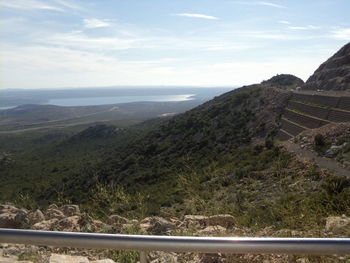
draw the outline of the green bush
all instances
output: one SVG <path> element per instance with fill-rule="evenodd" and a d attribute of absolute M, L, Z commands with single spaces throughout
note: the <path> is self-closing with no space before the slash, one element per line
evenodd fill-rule
<path fill-rule="evenodd" d="M 326 144 L 324 136 L 320 134 L 317 134 L 314 138 L 314 143 L 316 147 L 321 147 L 325 145 Z"/>
<path fill-rule="evenodd" d="M 325 138 L 322 134 L 317 134 L 316 136 L 315 134 L 314 141 L 314 150 L 319 153 L 322 154 L 327 148 L 328 144 Z"/>

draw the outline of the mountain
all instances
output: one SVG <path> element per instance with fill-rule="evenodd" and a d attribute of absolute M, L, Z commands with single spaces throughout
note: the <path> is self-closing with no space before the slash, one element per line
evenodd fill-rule
<path fill-rule="evenodd" d="M 269 84 L 282 89 L 294 89 L 303 85 L 304 83 L 305 82 L 301 79 L 293 75 L 289 74 L 279 74 L 275 76 L 266 81 L 263 81 L 262 84 Z"/>
<path fill-rule="evenodd" d="M 289 75 L 279 75 L 261 83 L 240 88 L 222 95 L 187 112 L 156 124 L 147 132 L 127 140 L 112 152 L 103 156 L 102 161 L 66 176 L 59 182 L 51 185 L 37 198 L 44 201 L 63 200 L 81 204 L 90 213 L 102 218 L 109 213 L 137 217 L 156 215 L 171 217 L 192 214 L 210 215 L 215 214 L 232 214 L 239 224 L 251 228 L 262 228 L 273 225 L 278 228 L 315 229 L 321 225 L 326 216 L 345 214 L 350 206 L 350 180 L 332 176 L 332 172 L 318 169 L 316 165 L 309 161 L 300 159 L 276 142 L 274 138 L 279 129 L 281 117 L 294 88 L 302 82 L 299 78 Z"/>
<path fill-rule="evenodd" d="M 239 224 L 246 227 L 262 229 L 267 226 L 275 226 L 280 229 L 286 228 L 297 229 L 317 228 L 327 216 L 345 214 L 349 213 L 350 201 L 350 179 L 335 177 L 333 172 L 321 169 L 312 161 L 298 158 L 298 153 L 291 153 L 274 138 L 281 126 L 281 117 L 292 95 L 297 94 L 294 89 L 302 85 L 302 80 L 294 76 L 282 74 L 261 83 L 242 87 L 217 97 L 193 109 L 170 118 L 161 118 L 129 128 L 116 129 L 115 127 L 102 125 L 92 127 L 69 138 L 59 137 L 56 142 L 39 151 L 34 148 L 21 155 L 10 155 L 11 161 L 6 164 L 0 174 L 3 183 L 0 187 L 0 199 L 11 197 L 24 206 L 44 206 L 54 202 L 80 204 L 83 209 L 101 218 L 111 213 L 141 218 L 152 215 L 161 215 L 169 217 L 193 214 L 232 214 Z M 340 143 L 350 143 L 349 137 L 343 137 Z M 2 139 L 6 144 L 9 140 Z"/>
<path fill-rule="evenodd" d="M 67 184 L 61 185 L 55 185 L 45 193 L 45 199 L 51 199 L 57 189 L 64 189 L 69 198 L 84 200 L 88 199 L 88 190 L 94 188 L 99 183 L 115 184 L 125 187 L 131 191 L 145 191 L 149 193 L 157 192 L 152 198 L 154 204 L 160 206 L 172 203 L 177 200 L 176 191 L 173 187 L 179 173 L 193 171 L 209 166 L 215 162 L 219 163 L 228 156 L 234 156 L 247 147 L 261 143 L 269 142 L 279 129 L 279 119 L 290 95 L 287 89 L 292 87 L 299 79 L 293 76 L 282 76 L 278 78 L 285 78 L 290 80 L 276 84 L 276 78 L 254 85 L 246 86 L 221 95 L 183 114 L 174 117 L 162 123 L 138 139 L 130 142 L 124 147 L 116 150 L 114 154 L 91 170 L 87 169 L 81 173 L 66 179 Z M 240 171 L 236 173 L 246 173 Z"/>
<path fill-rule="evenodd" d="M 307 81 L 302 87 L 302 89 L 307 90 L 323 90 L 346 91 L 350 91 L 350 42 L 344 46 L 336 53 L 319 67 L 314 73 Z"/>

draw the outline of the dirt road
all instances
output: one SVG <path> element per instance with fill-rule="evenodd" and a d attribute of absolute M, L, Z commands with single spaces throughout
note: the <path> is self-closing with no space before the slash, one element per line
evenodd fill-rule
<path fill-rule="evenodd" d="M 350 177 L 350 170 L 343 168 L 340 164 L 335 161 L 328 158 L 318 156 L 316 153 L 305 149 L 302 149 L 300 146 L 289 141 L 285 141 L 281 143 L 289 152 L 293 152 L 297 154 L 302 158 L 307 160 L 311 160 L 315 162 L 319 167 L 328 169 L 332 171 L 335 175 L 342 176 Z"/>

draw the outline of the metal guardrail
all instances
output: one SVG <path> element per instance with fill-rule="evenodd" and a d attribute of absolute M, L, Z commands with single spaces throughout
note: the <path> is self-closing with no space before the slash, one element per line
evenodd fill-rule
<path fill-rule="evenodd" d="M 43 231 L 8 229 L 0 229 L 0 243 L 25 244 L 64 247 L 103 249 L 134 250 L 140 252 L 140 263 L 146 263 L 147 259 L 146 255 L 147 251 L 184 252 L 215 253 L 240 254 L 315 254 L 319 255 L 344 254 L 350 254 L 350 238 L 252 238 L 202 237 L 168 236 L 130 235 L 108 234 L 85 233 L 73 232 Z"/>

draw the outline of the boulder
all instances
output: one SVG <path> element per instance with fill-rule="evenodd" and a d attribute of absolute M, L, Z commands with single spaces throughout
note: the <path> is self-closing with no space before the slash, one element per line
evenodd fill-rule
<path fill-rule="evenodd" d="M 141 229 L 147 232 L 154 234 L 154 235 L 169 234 L 170 231 L 176 228 L 175 224 L 172 223 L 163 218 L 159 217 L 148 217 L 142 220 L 140 225 Z"/>
<path fill-rule="evenodd" d="M 118 224 L 116 225 L 126 224 L 130 221 L 129 220 L 125 218 L 118 215 L 112 215 L 110 216 L 109 216 L 107 220 L 107 224 Z"/>
<path fill-rule="evenodd" d="M 64 218 L 58 221 L 56 225 L 55 223 L 55 228 L 60 231 L 73 232 L 79 232 L 80 230 L 80 226 L 79 222 L 80 218 L 79 216 L 73 216 L 65 218 Z"/>
<path fill-rule="evenodd" d="M 177 226 L 179 226 L 183 224 L 183 222 L 178 219 L 174 218 L 170 218 L 169 221 Z"/>
<path fill-rule="evenodd" d="M 22 209 L 17 211 L 14 219 L 16 223 L 17 227 L 22 228 L 27 228 L 29 225 L 30 220 L 29 219 L 28 212 L 26 210 Z"/>
<path fill-rule="evenodd" d="M 334 157 L 342 150 L 342 146 L 338 146 L 334 145 L 332 146 L 325 152 L 325 156 L 329 158 L 333 158 Z"/>
<path fill-rule="evenodd" d="M 48 206 L 48 209 L 54 209 L 58 210 L 59 209 L 57 205 L 56 204 L 52 204 Z"/>
<path fill-rule="evenodd" d="M 78 223 L 80 226 L 80 231 L 85 232 L 103 232 L 105 228 L 106 224 L 99 220 L 95 220 L 87 214 L 85 213 L 83 213 L 79 218 Z"/>
<path fill-rule="evenodd" d="M 333 216 L 326 218 L 325 232 L 331 232 L 334 234 L 346 234 L 348 237 L 350 234 L 350 217 L 347 217 L 343 215 L 344 216 Z"/>
<path fill-rule="evenodd" d="M 89 263 L 89 262 L 88 258 L 80 256 L 75 256 L 63 255 L 57 254 L 53 254 L 50 256 L 49 263 Z"/>
<path fill-rule="evenodd" d="M 0 228 L 15 228 L 17 227 L 17 223 L 15 219 L 15 216 L 17 216 L 13 213 L 5 212 L 1 214 L 0 215 Z"/>
<path fill-rule="evenodd" d="M 44 231 L 54 230 L 55 228 L 55 226 L 59 220 L 60 219 L 54 218 L 53 219 L 42 221 L 35 224 L 31 227 L 32 229 L 37 230 L 46 230 Z"/>
<path fill-rule="evenodd" d="M 37 210 L 29 214 L 29 221 L 30 225 L 33 225 L 39 222 L 44 221 L 45 221 L 45 217 L 43 213 L 42 214 L 41 210 Z"/>
<path fill-rule="evenodd" d="M 235 220 L 233 216 L 226 214 L 220 214 L 218 215 L 210 216 L 208 221 L 210 226 L 214 226 L 218 225 L 227 228 L 232 228 L 235 224 Z"/>
<path fill-rule="evenodd" d="M 184 222 L 185 227 L 189 228 L 190 227 L 206 226 L 208 225 L 208 221 L 209 217 L 200 215 L 185 215 L 183 220 Z"/>
<path fill-rule="evenodd" d="M 209 226 L 202 230 L 197 231 L 197 234 L 203 236 L 208 236 L 217 235 L 225 233 L 227 229 L 226 228 L 219 225 L 215 225 L 217 226 Z"/>
<path fill-rule="evenodd" d="M 80 213 L 80 209 L 78 205 L 64 205 L 61 210 L 63 211 L 64 215 L 68 217 L 73 216 L 78 216 L 82 213 Z"/>
<path fill-rule="evenodd" d="M 65 218 L 65 216 L 62 211 L 58 210 L 59 209 L 50 208 L 48 209 L 47 209 L 45 213 L 45 217 L 47 220 L 54 219 L 54 218 L 57 219 L 61 219 Z"/>
<path fill-rule="evenodd" d="M 11 205 L 0 205 L 0 214 L 7 213 L 16 213 L 19 209 Z"/>

